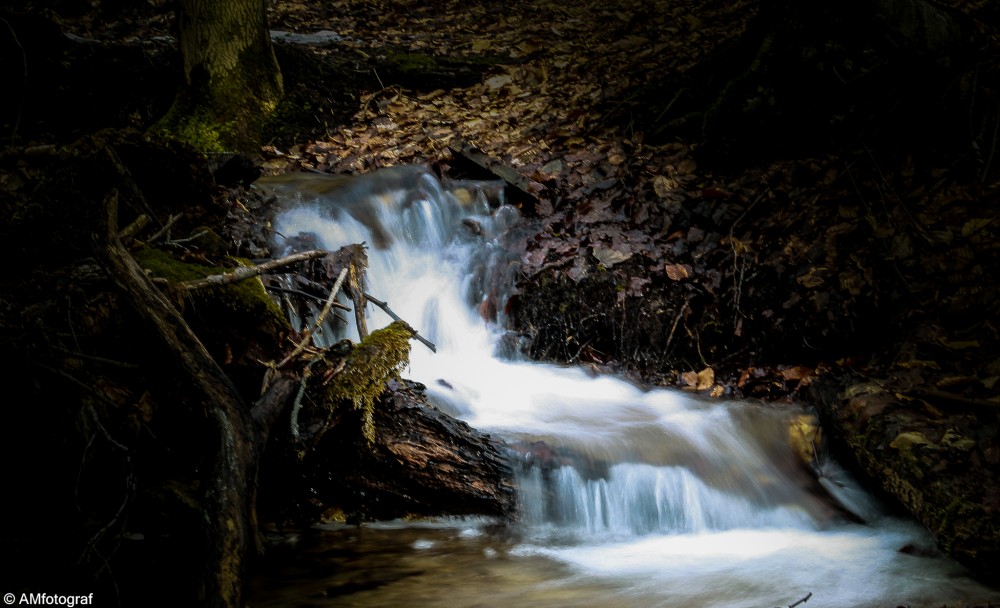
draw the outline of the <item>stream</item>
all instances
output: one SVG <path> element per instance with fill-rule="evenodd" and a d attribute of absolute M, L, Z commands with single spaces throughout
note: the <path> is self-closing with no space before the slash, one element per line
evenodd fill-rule
<path fill-rule="evenodd" d="M 818 454 L 819 481 L 804 472 L 789 437 L 789 426 L 808 414 L 795 406 L 728 400 L 707 400 L 678 390 L 640 388 L 616 377 L 595 375 L 584 368 L 542 364 L 517 358 L 503 329 L 503 304 L 512 288 L 517 266 L 498 239 L 520 224 L 517 210 L 502 203 L 502 183 L 440 182 L 421 167 L 396 167 L 351 179 L 309 174 L 280 178 L 267 184 L 283 203 L 274 228 L 285 237 L 308 235 L 329 250 L 360 241 L 369 245 L 368 290 L 437 346 L 436 354 L 414 341 L 407 377 L 425 384 L 432 403 L 476 427 L 531 450 L 518 480 L 521 514 L 514 524 L 471 518 L 363 525 L 327 524 L 286 536 L 272 548 L 271 567 L 250 581 L 248 603 L 255 608 L 285 606 L 353 606 L 724 607 L 728 608 L 789 606 L 808 596 L 807 607 L 936 606 L 1000 601 L 1000 594 L 969 579 L 959 565 L 932 554 L 933 540 L 914 522 L 890 515 L 829 457 Z M 392 319 L 372 305 L 367 312 L 370 329 L 387 326 Z M 326 344 L 346 335 L 358 339 L 352 323 L 327 330 Z M 484 320 L 492 310 L 500 311 L 498 323 Z"/>

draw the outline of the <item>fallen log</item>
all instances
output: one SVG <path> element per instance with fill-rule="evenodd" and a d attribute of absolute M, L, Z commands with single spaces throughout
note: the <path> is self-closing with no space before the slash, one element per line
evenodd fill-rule
<path fill-rule="evenodd" d="M 455 157 L 488 172 L 497 178 L 502 180 L 511 187 L 511 202 L 530 215 L 534 213 L 540 194 L 546 190 L 545 186 L 529 178 L 513 167 L 494 158 L 488 156 L 471 144 L 460 138 L 456 138 L 449 143 L 449 147 Z"/>
<path fill-rule="evenodd" d="M 511 451 L 497 439 L 483 433 L 429 405 L 422 385 L 406 381 L 392 381 L 374 408 L 374 440 L 370 445 L 358 430 L 363 413 L 347 406 L 334 409 L 330 427 L 302 461 L 302 476 L 294 480 L 273 478 L 264 481 L 269 495 L 299 495 L 303 511 L 288 518 L 307 521 L 321 516 L 346 518 L 350 522 L 393 519 L 410 516 L 478 515 L 509 517 L 515 512 L 516 504 Z M 315 418 L 325 414 L 314 408 L 308 414 Z"/>
<path fill-rule="evenodd" d="M 993 455 L 998 421 L 992 408 L 949 400 L 925 401 L 928 391 L 911 389 L 890 378 L 876 381 L 854 373 L 826 374 L 811 385 L 809 394 L 844 461 L 854 465 L 873 486 L 892 502 L 896 502 L 908 511 L 933 534 L 939 549 L 967 567 L 985 582 L 993 582 L 1000 565 L 1000 512 L 994 506 L 1000 498 L 1000 476 Z"/>

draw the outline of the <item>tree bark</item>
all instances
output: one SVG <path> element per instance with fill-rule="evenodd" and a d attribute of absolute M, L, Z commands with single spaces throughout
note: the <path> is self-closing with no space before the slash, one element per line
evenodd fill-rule
<path fill-rule="evenodd" d="M 263 0 L 179 0 L 177 11 L 180 50 L 183 58 L 184 80 L 173 107 L 161 125 L 174 136 L 184 139 L 204 150 L 242 149 L 253 145 L 265 118 L 273 111 L 283 95 L 283 81 L 271 42 Z"/>
<path fill-rule="evenodd" d="M 940 549 L 967 567 L 984 582 L 993 583 L 1000 565 L 1000 513 L 995 507 L 1000 496 L 1000 470 L 982 454 L 991 454 L 990 440 L 996 436 L 997 420 L 993 402 L 952 401 L 939 409 L 917 406 L 919 392 L 890 378 L 873 382 L 855 373 L 824 377 L 810 386 L 809 394 L 838 449 L 880 490 L 904 507 L 932 533 Z"/>
<path fill-rule="evenodd" d="M 193 382 L 192 390 L 203 403 L 205 414 L 216 426 L 218 442 L 215 464 L 205 483 L 204 507 L 207 527 L 204 542 L 205 573 L 199 594 L 205 607 L 238 608 L 242 606 L 242 577 L 246 557 L 256 538 L 256 527 L 253 489 L 256 485 L 257 452 L 255 448 L 254 425 L 249 410 L 236 388 L 214 360 L 177 311 L 150 282 L 144 272 L 119 241 L 117 223 L 117 191 L 112 191 L 106 199 L 106 224 L 96 238 L 106 240 L 97 247 L 109 273 L 127 297 L 133 309 L 141 315 L 167 350 L 174 354 L 184 378 Z"/>
<path fill-rule="evenodd" d="M 357 430 L 362 425 L 361 413 L 348 405 L 334 409 L 332 417 L 324 407 L 304 407 L 299 425 L 303 433 L 299 449 L 306 445 L 297 475 L 289 476 L 286 467 L 277 467 L 270 476 L 264 471 L 262 483 L 269 498 L 281 497 L 281 504 L 270 505 L 289 519 L 309 522 L 339 511 L 352 522 L 393 519 L 411 516 L 485 515 L 503 518 L 515 514 L 514 453 L 501 442 L 428 405 L 422 385 L 406 381 L 392 381 L 374 408 L 375 440 L 370 444 Z M 264 513 L 269 505 L 261 505 Z"/>

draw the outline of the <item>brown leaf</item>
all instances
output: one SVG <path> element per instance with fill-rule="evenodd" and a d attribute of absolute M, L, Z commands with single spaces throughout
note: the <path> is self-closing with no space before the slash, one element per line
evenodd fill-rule
<path fill-rule="evenodd" d="M 693 173 L 697 167 L 697 163 L 693 159 L 687 158 L 679 163 L 677 167 L 678 173 L 683 175 Z"/>
<path fill-rule="evenodd" d="M 689 277 L 689 272 L 686 266 L 681 264 L 667 264 L 664 268 L 669 278 L 675 281 L 679 281 Z"/>
<path fill-rule="evenodd" d="M 620 251 L 606 246 L 595 245 L 592 249 L 593 254 L 598 261 L 606 267 L 609 268 L 618 263 L 625 261 L 632 257 L 631 251 Z"/>
<path fill-rule="evenodd" d="M 784 380 L 802 380 L 812 375 L 813 373 L 813 369 L 805 366 L 797 366 L 788 369 L 780 370 L 780 374 Z"/>
<path fill-rule="evenodd" d="M 611 165 L 615 166 L 623 164 L 626 160 L 626 156 L 622 153 L 618 151 L 612 151 L 608 157 L 608 161 Z"/>
<path fill-rule="evenodd" d="M 713 368 L 708 367 L 697 373 L 697 379 L 696 390 L 704 390 L 713 386 L 715 382 L 715 376 Z"/>
<path fill-rule="evenodd" d="M 698 381 L 698 375 L 692 371 L 682 373 L 680 377 L 681 381 L 687 385 L 691 389 L 695 389 L 697 385 Z"/>
<path fill-rule="evenodd" d="M 676 180 L 667 177 L 663 175 L 657 175 L 653 181 L 653 189 L 657 196 L 661 198 L 666 197 L 669 193 L 677 188 L 679 184 Z"/>

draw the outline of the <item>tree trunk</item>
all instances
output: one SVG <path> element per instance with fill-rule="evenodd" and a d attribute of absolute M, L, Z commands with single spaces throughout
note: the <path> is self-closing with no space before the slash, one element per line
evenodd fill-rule
<path fill-rule="evenodd" d="M 256 144 L 263 121 L 273 111 L 283 95 L 282 77 L 271 43 L 263 0 L 179 0 L 177 11 L 179 41 L 184 67 L 184 80 L 173 107 L 159 126 L 171 135 L 187 141 L 206 152 L 248 148 Z"/>

